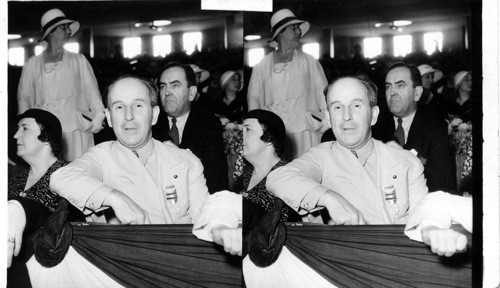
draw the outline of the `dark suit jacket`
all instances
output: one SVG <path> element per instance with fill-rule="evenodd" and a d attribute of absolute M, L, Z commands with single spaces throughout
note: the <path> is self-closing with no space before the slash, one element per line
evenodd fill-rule
<path fill-rule="evenodd" d="M 222 136 L 222 130 L 220 121 L 212 113 L 208 112 L 201 107 L 193 107 L 191 110 L 184 128 L 181 142 L 178 147 L 188 149 L 194 153 L 201 161 L 204 167 L 204 175 L 207 181 L 207 186 L 210 193 L 228 189 L 228 180 L 227 163 Z M 162 141 L 170 140 L 168 133 L 169 131 L 169 122 L 166 113 L 161 111 L 157 124 L 153 127 L 153 138 Z"/>
<path fill-rule="evenodd" d="M 455 162 L 449 142 L 446 121 L 440 117 L 437 112 L 424 106 L 423 104 L 419 104 L 414 118 L 410 128 L 407 140 L 403 148 L 407 150 L 414 150 L 418 152 L 417 156 L 425 158 L 424 172 L 430 192 L 441 190 L 452 193 L 456 192 L 456 179 Z M 389 112 L 380 115 L 376 125 L 372 128 L 374 138 L 386 142 L 395 140 L 394 134 L 395 126 L 393 115 Z"/>

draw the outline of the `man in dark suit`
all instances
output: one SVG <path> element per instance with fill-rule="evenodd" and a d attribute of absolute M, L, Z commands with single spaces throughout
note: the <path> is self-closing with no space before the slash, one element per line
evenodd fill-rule
<path fill-rule="evenodd" d="M 223 144 L 221 126 L 220 122 L 214 115 L 202 107 L 192 107 L 192 102 L 196 95 L 197 91 L 195 74 L 192 68 L 188 65 L 182 65 L 178 63 L 174 63 L 164 67 L 159 78 L 159 86 L 160 94 L 163 110 L 159 117 L 158 122 L 153 129 L 153 137 L 161 141 L 170 140 L 180 148 L 189 149 L 200 159 L 204 167 L 204 174 L 207 180 L 207 185 L 210 193 L 228 189 L 227 168 L 227 162 Z"/>
<path fill-rule="evenodd" d="M 422 95 L 422 79 L 419 71 L 416 66 L 399 62 L 389 68 L 385 81 L 387 102 L 389 113 L 382 115 L 374 129 L 374 138 L 387 142 L 393 140 L 405 149 L 412 151 L 421 161 L 424 166 L 424 171 L 429 191 L 444 190 L 448 192 L 456 191 L 456 179 L 455 164 L 448 138 L 446 121 L 439 116 L 436 111 L 417 103 Z"/>

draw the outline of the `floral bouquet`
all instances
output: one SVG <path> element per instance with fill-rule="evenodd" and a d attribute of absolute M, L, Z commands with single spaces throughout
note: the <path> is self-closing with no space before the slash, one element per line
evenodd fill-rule
<path fill-rule="evenodd" d="M 457 169 L 462 168 L 463 170 L 460 175 L 460 178 L 462 190 L 470 188 L 470 183 L 472 179 L 472 157 L 473 153 L 472 148 L 472 125 L 470 121 L 466 123 L 459 118 L 454 116 L 450 116 L 448 128 L 448 134 L 449 132 L 451 146 L 456 155 L 459 155 L 459 158 L 464 158 L 463 167 L 457 167 Z"/>
<path fill-rule="evenodd" d="M 233 174 L 233 179 L 237 178 L 242 174 L 243 170 L 243 159 L 242 155 L 243 151 L 243 124 L 232 122 L 227 118 L 221 115 L 215 114 L 220 119 L 223 130 L 222 134 L 225 148 L 225 153 L 230 154 L 237 155 L 237 158 L 235 166 L 235 171 Z"/>

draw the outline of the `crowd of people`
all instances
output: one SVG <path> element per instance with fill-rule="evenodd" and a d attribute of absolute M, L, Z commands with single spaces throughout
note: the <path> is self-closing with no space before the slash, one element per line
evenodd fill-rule
<path fill-rule="evenodd" d="M 287 9 L 278 10 L 271 18 L 272 36 L 268 44 L 275 49 L 252 69 L 236 64 L 242 57 L 241 50 L 204 51 L 188 56 L 179 52 L 159 60 L 143 55 L 132 65 L 117 53 L 111 60 L 88 62 L 83 55 L 65 51 L 62 46 L 78 31 L 79 23 L 66 17 L 60 9 L 51 9 L 42 16 L 42 39 L 49 45 L 43 53 L 30 59 L 23 68 L 17 90 L 17 116 L 9 119 L 16 124 L 15 155 L 9 154 L 10 166 L 9 194 L 8 267 L 23 267 L 30 256 L 27 250 L 28 235 L 43 225 L 43 220 L 54 211 L 62 197 L 71 204 L 70 219 L 113 224 L 194 224 L 193 233 L 201 239 L 218 243 L 229 253 L 244 257 L 244 273 L 248 287 L 271 287 L 268 276 L 278 285 L 311 285 L 299 280 L 293 283 L 286 277 L 288 261 L 298 261 L 284 246 L 278 261 L 262 270 L 262 263 L 247 256 L 260 230 L 272 230 L 263 219 L 276 210 L 280 222 L 315 222 L 334 225 L 407 224 L 406 230 L 410 238 L 427 243 L 436 254 L 449 256 L 466 249 L 467 240 L 464 235 L 450 229 L 451 222 L 459 222 L 471 231 L 472 199 L 461 196 L 472 187 L 464 185 L 457 170 L 461 164 L 455 156 L 461 148 L 455 135 L 471 135 L 471 103 L 478 96 L 472 96 L 471 73 L 467 62 L 454 60 L 451 52 L 423 56 L 415 53 L 399 60 L 384 55 L 370 65 L 360 54 L 359 47 L 351 60 L 322 59 L 318 61 L 298 49 L 302 37 L 308 32 L 310 24 Z M 310 268 L 302 279 L 325 281 Z M 28 268 L 30 272 L 41 268 L 32 262 Z M 466 156 L 472 157 L 472 150 L 465 149 Z"/>

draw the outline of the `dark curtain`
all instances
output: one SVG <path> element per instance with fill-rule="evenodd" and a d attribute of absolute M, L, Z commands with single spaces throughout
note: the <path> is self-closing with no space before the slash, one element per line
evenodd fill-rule
<path fill-rule="evenodd" d="M 90 225 L 80 226 L 74 225 L 72 246 L 84 257 L 122 285 L 129 287 L 241 287 L 241 257 L 231 256 L 216 244 L 198 240 L 192 233 L 192 225 Z"/>
<path fill-rule="evenodd" d="M 464 287 L 472 287 L 472 269 L 470 247 L 466 253 L 455 255 L 449 258 L 434 254 L 425 244 L 411 240 L 403 233 L 404 225 L 333 226 L 321 225 L 305 225 L 295 226 L 287 223 L 287 234 L 286 245 L 293 254 L 335 285 L 339 287 Z M 463 228 L 453 227 L 464 232 Z M 470 234 L 468 236 L 470 244 Z"/>

